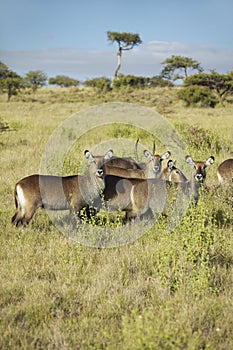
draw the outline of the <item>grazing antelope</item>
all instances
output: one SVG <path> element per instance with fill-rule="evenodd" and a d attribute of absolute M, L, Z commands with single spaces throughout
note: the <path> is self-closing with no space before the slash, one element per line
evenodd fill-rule
<path fill-rule="evenodd" d="M 12 223 L 17 226 L 21 224 L 26 227 L 32 218 L 38 208 L 44 208 L 50 210 L 69 210 L 73 212 L 79 213 L 80 210 L 99 198 L 99 194 L 103 191 L 105 184 L 104 179 L 103 162 L 111 157 L 111 152 L 107 152 L 105 156 L 93 156 L 87 149 L 84 153 L 86 158 L 90 160 L 90 164 L 86 175 L 75 175 L 63 177 L 46 175 L 35 174 L 21 179 L 15 186 L 14 194 L 17 212 L 12 218 Z"/>
<path fill-rule="evenodd" d="M 233 178 L 233 159 L 226 159 L 226 160 L 222 162 L 219 166 L 217 170 L 217 174 L 218 180 L 221 185 L 228 185 L 232 184 Z"/>

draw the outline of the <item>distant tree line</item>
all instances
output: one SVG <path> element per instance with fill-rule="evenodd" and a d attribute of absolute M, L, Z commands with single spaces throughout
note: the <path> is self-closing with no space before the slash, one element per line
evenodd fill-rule
<path fill-rule="evenodd" d="M 223 104 L 227 97 L 233 94 L 233 71 L 226 74 L 221 74 L 213 70 L 208 73 L 205 73 L 199 62 L 188 57 L 178 56 L 173 55 L 162 62 L 163 68 L 159 76 L 147 77 L 140 76 L 119 74 L 112 80 L 106 77 L 100 77 L 89 79 L 83 82 L 64 75 L 59 75 L 48 78 L 46 74 L 40 70 L 30 71 L 23 77 L 12 71 L 0 60 L 0 91 L 7 94 L 7 100 L 10 101 L 11 97 L 26 88 L 30 89 L 34 94 L 40 88 L 47 84 L 65 88 L 72 87 L 78 87 L 82 84 L 83 86 L 92 88 L 98 92 L 108 92 L 108 91 L 128 88 L 137 89 L 142 89 L 158 87 L 173 87 L 176 80 L 182 81 L 178 93 L 178 97 L 184 101 L 187 106 L 196 105 L 213 107 L 217 104 Z"/>

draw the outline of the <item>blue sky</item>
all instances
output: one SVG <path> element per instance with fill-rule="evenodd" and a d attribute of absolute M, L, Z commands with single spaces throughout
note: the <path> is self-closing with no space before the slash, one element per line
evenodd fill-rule
<path fill-rule="evenodd" d="M 112 76 L 116 63 L 116 56 L 117 46 L 108 43 L 106 33 L 109 30 L 113 31 L 139 33 L 143 44 L 123 54 L 121 72 L 125 74 L 152 76 L 159 74 L 162 69 L 161 62 L 172 54 L 188 56 L 198 60 L 206 70 L 213 69 L 224 73 L 233 69 L 233 29 L 232 22 L 233 0 L 198 0 L 194 1 L 180 0 L 80 0 L 0 0 L 0 60 L 7 64 L 9 68 L 23 75 L 30 70 L 42 69 L 49 77 L 59 74 L 64 74 L 77 79 L 83 80 L 96 76 Z"/>

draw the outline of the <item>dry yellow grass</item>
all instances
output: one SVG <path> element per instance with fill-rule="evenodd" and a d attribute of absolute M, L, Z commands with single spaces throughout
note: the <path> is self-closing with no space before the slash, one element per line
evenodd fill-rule
<path fill-rule="evenodd" d="M 10 103 L 5 103 L 5 96 L 0 96 L 0 119 L 9 125 L 10 130 L 0 134 L 0 155 L 1 159 L 0 180 L 0 349 L 125 349 L 231 349 L 233 345 L 232 331 L 233 327 L 232 299 L 233 265 L 232 207 L 226 203 L 224 194 L 217 195 L 211 190 L 201 198 L 197 208 L 191 208 L 179 226 L 172 232 L 166 231 L 167 219 L 163 218 L 145 234 L 133 244 L 111 249 L 90 248 L 73 242 L 55 228 L 46 212 L 39 211 L 26 230 L 13 228 L 10 221 L 14 211 L 13 188 L 16 181 L 22 177 L 39 171 L 41 158 L 50 135 L 67 117 L 96 103 L 120 101 L 146 105 L 159 110 L 174 125 L 185 125 L 187 132 L 187 126 L 196 126 L 196 139 L 203 130 L 212 132 L 207 141 L 211 143 L 210 150 L 203 142 L 204 149 L 194 149 L 192 143 L 188 145 L 191 155 L 207 159 L 222 140 L 223 146 L 215 156 L 217 164 L 226 157 L 232 157 L 233 147 L 233 126 L 232 107 L 210 109 L 184 108 L 176 98 L 175 90 L 159 89 L 122 94 L 110 93 L 104 96 L 77 90 L 42 89 L 35 95 L 15 96 Z M 93 132 L 80 139 L 80 144 L 74 146 L 81 152 L 76 159 L 81 162 L 83 150 L 102 140 L 100 131 L 97 136 Z M 216 184 L 216 165 L 207 170 L 209 184 Z M 103 139 L 118 135 L 116 128 L 109 127 L 103 135 Z M 121 132 L 134 140 L 136 131 L 122 128 Z M 150 147 L 152 140 L 147 141 L 147 135 L 142 133 L 142 142 Z M 73 171 L 75 164 L 68 162 L 65 171 Z"/>

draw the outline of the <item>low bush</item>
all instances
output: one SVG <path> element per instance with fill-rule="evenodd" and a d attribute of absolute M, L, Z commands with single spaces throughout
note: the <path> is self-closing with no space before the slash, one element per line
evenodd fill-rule
<path fill-rule="evenodd" d="M 203 153 L 210 152 L 210 151 L 216 154 L 217 154 L 226 147 L 221 139 L 215 133 L 210 130 L 207 130 L 196 125 L 180 124 L 176 124 L 176 129 L 180 134 L 183 140 L 186 144 L 191 152 L 193 150 L 195 151 L 199 149 L 201 149 Z"/>
<path fill-rule="evenodd" d="M 218 101 L 214 95 L 208 87 L 198 86 L 193 85 L 195 86 L 188 86 L 183 88 L 178 91 L 178 97 L 186 103 L 186 106 L 190 106 L 209 107 L 215 107 Z"/>

